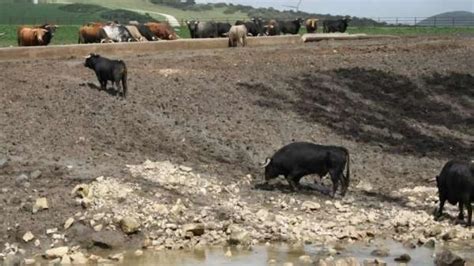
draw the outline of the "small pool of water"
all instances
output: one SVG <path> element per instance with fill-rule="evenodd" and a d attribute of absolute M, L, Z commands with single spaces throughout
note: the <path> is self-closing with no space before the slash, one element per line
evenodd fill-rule
<path fill-rule="evenodd" d="M 270 246 L 255 246 L 251 251 L 245 250 L 230 249 L 232 253 L 231 257 L 224 256 L 228 248 L 210 248 L 205 250 L 185 251 L 145 251 L 143 255 L 138 257 L 134 256 L 132 251 L 126 253 L 125 258 L 122 265 L 141 265 L 145 266 L 154 265 L 168 265 L 201 266 L 199 265 L 213 266 L 224 265 L 229 266 L 252 265 L 268 265 L 268 261 L 272 259 L 276 261 L 276 265 L 281 265 L 286 262 L 291 262 L 295 265 L 301 265 L 298 258 L 303 255 L 309 255 L 313 260 L 324 248 L 323 246 L 309 245 L 302 247 L 294 248 L 284 244 L 273 244 Z M 414 249 L 406 248 L 400 243 L 389 240 L 376 240 L 369 244 L 359 243 L 347 245 L 340 255 L 336 255 L 335 258 L 350 257 L 356 257 L 361 264 L 366 259 L 373 259 L 377 258 L 370 254 L 373 250 L 382 246 L 390 250 L 390 255 L 381 259 L 390 265 L 399 265 L 393 260 L 397 257 L 405 253 L 410 255 L 411 258 L 410 265 L 433 265 L 434 255 L 437 250 L 421 247 Z M 474 240 L 463 244 L 449 246 L 450 250 L 454 251 L 465 259 L 474 260 Z"/>

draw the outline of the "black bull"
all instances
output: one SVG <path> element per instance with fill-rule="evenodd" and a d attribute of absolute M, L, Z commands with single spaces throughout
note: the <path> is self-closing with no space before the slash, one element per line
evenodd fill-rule
<path fill-rule="evenodd" d="M 317 174 L 322 178 L 329 172 L 333 185 L 332 197 L 334 197 L 340 182 L 342 186 L 341 196 L 345 196 L 348 188 L 350 179 L 350 160 L 348 151 L 345 147 L 319 145 L 306 142 L 296 142 L 285 146 L 279 150 L 269 159 L 264 163 L 265 171 L 265 180 L 268 181 L 281 175 L 285 176 L 292 190 L 298 190 L 300 179 L 304 176 L 312 174 Z M 346 174 L 343 173 L 347 163 Z"/>
<path fill-rule="evenodd" d="M 472 222 L 472 209 L 471 202 L 474 202 L 474 162 L 451 160 L 445 164 L 440 174 L 436 179 L 439 195 L 439 208 L 437 214 L 439 218 L 442 214 L 443 208 L 446 200 L 453 205 L 459 203 L 459 211 L 458 220 L 464 220 L 463 206 L 466 206 L 468 213 L 467 225 L 470 226 Z"/>

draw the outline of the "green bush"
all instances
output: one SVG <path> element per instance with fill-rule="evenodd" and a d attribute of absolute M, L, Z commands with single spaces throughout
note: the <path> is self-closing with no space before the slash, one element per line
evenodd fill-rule
<path fill-rule="evenodd" d="M 115 10 L 108 10 L 100 14 L 100 17 L 104 19 L 105 20 L 113 21 L 117 21 L 121 23 L 127 23 L 132 20 L 138 21 L 138 22 L 142 23 L 152 21 L 157 21 L 148 15 L 144 15 L 134 12 L 126 10 L 121 9 L 117 9 Z"/>
<path fill-rule="evenodd" d="M 101 6 L 88 4 L 70 4 L 68 5 L 60 6 L 59 9 L 64 11 L 76 13 L 95 13 L 107 10 L 107 9 Z"/>

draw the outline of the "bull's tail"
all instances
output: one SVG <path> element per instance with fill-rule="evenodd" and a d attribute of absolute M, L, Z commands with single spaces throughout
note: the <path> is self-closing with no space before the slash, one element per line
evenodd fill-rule
<path fill-rule="evenodd" d="M 127 69 L 125 63 L 122 61 L 123 68 L 122 79 L 123 96 L 125 98 L 126 98 L 127 92 Z"/>

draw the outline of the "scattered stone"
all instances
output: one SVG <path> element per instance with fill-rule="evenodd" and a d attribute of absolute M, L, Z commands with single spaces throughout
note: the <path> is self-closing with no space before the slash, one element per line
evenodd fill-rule
<path fill-rule="evenodd" d="M 438 253 L 437 253 L 434 261 L 437 266 L 463 266 L 465 262 L 466 261 L 459 256 L 448 250 L 444 250 Z"/>
<path fill-rule="evenodd" d="M 232 257 L 232 253 L 230 249 L 231 248 L 228 248 L 225 254 L 225 257 Z"/>
<path fill-rule="evenodd" d="M 293 263 L 291 262 L 287 262 L 283 263 L 283 266 L 293 266 Z"/>
<path fill-rule="evenodd" d="M 64 255 L 61 259 L 61 265 L 70 265 L 72 264 L 72 260 L 69 255 Z"/>
<path fill-rule="evenodd" d="M 306 201 L 302 203 L 302 206 L 301 204 L 303 210 L 308 210 L 310 211 L 319 210 L 321 207 L 319 203 L 308 201 Z"/>
<path fill-rule="evenodd" d="M 200 223 L 195 223 L 191 224 L 184 224 L 182 228 L 185 233 L 190 232 L 194 235 L 192 236 L 200 236 L 204 234 L 205 230 L 204 224 Z"/>
<path fill-rule="evenodd" d="M 229 244 L 234 245 L 249 245 L 251 242 L 250 234 L 245 230 L 244 229 L 237 226 L 234 226 L 230 228 L 231 233 L 229 239 Z"/>
<path fill-rule="evenodd" d="M 410 255 L 405 253 L 405 254 L 400 255 L 400 256 L 395 258 L 394 260 L 398 262 L 406 263 L 410 261 L 411 259 Z"/>
<path fill-rule="evenodd" d="M 92 196 L 91 193 L 89 186 L 86 184 L 80 184 L 76 186 L 75 186 L 71 193 L 74 197 L 86 198 L 90 198 Z"/>
<path fill-rule="evenodd" d="M 443 233 L 442 238 L 445 242 L 446 241 L 456 238 L 457 234 L 457 230 L 456 229 L 452 229 L 450 230 L 444 234 Z"/>
<path fill-rule="evenodd" d="M 102 224 L 98 224 L 98 225 L 93 226 L 94 231 L 99 232 L 103 229 L 103 225 Z"/>
<path fill-rule="evenodd" d="M 264 209 L 260 209 L 256 214 L 256 217 L 261 221 L 265 221 L 267 218 L 269 214 L 268 210 Z"/>
<path fill-rule="evenodd" d="M 99 247 L 109 249 L 113 249 L 117 248 L 122 247 L 125 240 L 122 234 L 119 234 L 116 232 L 106 230 L 102 230 L 104 231 L 97 232 L 92 235 L 92 244 Z"/>
<path fill-rule="evenodd" d="M 34 245 L 37 247 L 41 246 L 39 245 L 41 244 L 39 239 L 37 239 L 34 241 Z"/>
<path fill-rule="evenodd" d="M 115 254 L 108 256 L 109 259 L 115 261 L 122 262 L 124 258 L 124 255 L 122 253 L 118 253 L 116 254 Z"/>
<path fill-rule="evenodd" d="M 70 256 L 70 257 L 73 262 L 73 264 L 78 265 L 83 265 L 87 264 L 88 260 L 85 255 L 81 252 L 77 252 L 71 255 Z"/>
<path fill-rule="evenodd" d="M 371 252 L 371 255 L 374 256 L 381 257 L 385 257 L 389 256 L 389 249 L 385 248 L 378 248 L 380 249 L 376 249 Z"/>
<path fill-rule="evenodd" d="M 423 245 L 423 246 L 427 248 L 434 249 L 436 244 L 436 243 L 435 239 L 431 238 L 427 240 Z"/>
<path fill-rule="evenodd" d="M 48 229 L 46 230 L 46 234 L 50 235 L 48 234 L 53 234 L 57 232 L 59 230 L 56 228 L 50 228 L 52 229 Z"/>
<path fill-rule="evenodd" d="M 23 236 L 23 240 L 26 242 L 28 242 L 34 239 L 34 236 L 31 231 L 26 232 Z"/>
<path fill-rule="evenodd" d="M 313 264 L 313 261 L 309 255 L 303 255 L 299 257 L 299 262 L 303 264 Z"/>
<path fill-rule="evenodd" d="M 192 168 L 190 167 L 185 166 L 181 165 L 180 164 L 179 168 L 181 171 L 186 172 L 191 172 L 192 170 Z"/>
<path fill-rule="evenodd" d="M 268 265 L 274 265 L 278 262 L 274 259 L 269 259 L 267 262 Z"/>
<path fill-rule="evenodd" d="M 364 260 L 363 262 L 363 266 L 387 266 L 387 263 L 382 260 L 376 259 L 372 260 Z"/>
<path fill-rule="evenodd" d="M 31 265 L 36 263 L 36 260 L 34 259 L 24 259 L 24 264 L 27 265 Z"/>
<path fill-rule="evenodd" d="M 71 227 L 74 222 L 74 218 L 72 217 L 71 217 L 67 219 L 64 225 L 64 229 L 66 230 Z"/>
<path fill-rule="evenodd" d="M 406 241 L 408 242 L 404 242 L 403 245 L 405 248 L 412 249 L 414 249 L 418 246 L 412 241 Z"/>
<path fill-rule="evenodd" d="M 36 170 L 30 173 L 30 178 L 34 179 L 39 178 L 42 174 L 43 173 L 39 170 Z"/>
<path fill-rule="evenodd" d="M 119 224 L 123 232 L 127 234 L 131 234 L 136 233 L 139 229 L 140 225 L 138 221 L 135 219 L 131 217 L 125 217 L 121 219 Z"/>
<path fill-rule="evenodd" d="M 443 230 L 443 227 L 441 225 L 437 225 L 434 227 L 432 227 L 427 230 L 426 235 L 429 237 L 435 237 L 441 234 Z"/>
<path fill-rule="evenodd" d="M 15 183 L 16 185 L 20 185 L 23 184 L 23 183 L 28 181 L 28 176 L 26 174 L 23 174 L 19 175 L 17 178 L 16 176 Z"/>
<path fill-rule="evenodd" d="M 7 164 L 8 163 L 8 159 L 6 158 L 0 158 L 0 169 L 4 168 Z"/>
<path fill-rule="evenodd" d="M 40 198 L 37 198 L 32 210 L 33 213 L 36 213 L 41 210 L 47 209 L 49 208 L 47 199 L 44 197 Z"/>
<path fill-rule="evenodd" d="M 45 252 L 44 256 L 46 259 L 50 259 L 61 258 L 65 255 L 66 255 L 69 250 L 69 247 L 65 246 L 61 247 L 59 247 L 50 249 Z"/>
<path fill-rule="evenodd" d="M 134 253 L 134 255 L 138 257 L 143 255 L 143 251 L 139 249 L 140 250 L 136 250 Z"/>

